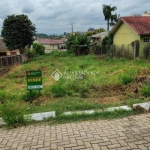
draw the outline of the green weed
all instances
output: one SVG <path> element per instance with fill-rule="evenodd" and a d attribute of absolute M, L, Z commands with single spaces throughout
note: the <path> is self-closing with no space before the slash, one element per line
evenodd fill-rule
<path fill-rule="evenodd" d="M 26 114 L 26 107 L 19 102 L 17 101 L 5 101 L 3 105 L 0 106 L 0 114 L 2 118 L 9 128 L 10 127 L 16 127 L 20 125 L 25 125 L 30 121 L 29 116 L 25 116 L 27 117 L 23 116 Z"/>
<path fill-rule="evenodd" d="M 140 91 L 140 92 L 143 96 L 148 97 L 150 96 L 150 85 L 143 85 Z"/>

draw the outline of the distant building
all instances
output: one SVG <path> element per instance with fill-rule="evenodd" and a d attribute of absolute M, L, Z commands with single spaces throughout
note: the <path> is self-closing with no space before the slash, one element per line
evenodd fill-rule
<path fill-rule="evenodd" d="M 100 33 L 94 34 L 91 36 L 91 40 L 92 42 L 96 42 L 100 43 L 103 39 L 104 38 L 108 35 L 108 32 L 102 32 Z"/>
<path fill-rule="evenodd" d="M 65 47 L 65 40 L 67 39 L 62 38 L 64 39 L 56 39 L 42 38 L 38 38 L 36 42 L 43 44 L 45 47 L 45 52 L 48 53 L 52 51 L 53 50 L 57 50 L 66 48 Z"/>
<path fill-rule="evenodd" d="M 123 47 L 128 46 L 129 48 L 129 45 L 133 47 L 132 44 L 134 42 L 140 43 L 138 45 L 139 48 L 135 51 L 136 56 L 134 57 L 143 57 L 143 49 L 149 42 L 150 44 L 150 16 L 129 16 L 127 17 L 121 17 L 117 24 L 114 27 L 111 31 L 111 33 L 113 36 L 113 44 L 118 47 L 125 46 Z M 133 49 L 131 49 L 130 51 L 131 55 L 133 53 Z"/>
<path fill-rule="evenodd" d="M 15 55 L 20 55 L 20 53 L 19 49 L 13 50 L 10 51 L 6 46 L 2 39 L 4 38 L 0 37 L 0 56 L 4 56 Z"/>
<path fill-rule="evenodd" d="M 144 11 L 142 15 L 143 16 L 150 16 L 150 13 L 148 11 Z"/>

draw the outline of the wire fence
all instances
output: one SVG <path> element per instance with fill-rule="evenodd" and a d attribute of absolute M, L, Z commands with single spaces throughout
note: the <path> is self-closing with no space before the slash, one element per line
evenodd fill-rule
<path fill-rule="evenodd" d="M 122 58 L 132 59 L 138 57 L 139 53 L 139 47 L 137 45 L 127 44 L 126 45 L 124 44 L 120 45 L 109 45 L 107 46 L 97 45 L 93 47 L 93 51 L 95 55 L 102 55 L 109 56 L 113 57 Z"/>
<path fill-rule="evenodd" d="M 20 64 L 26 60 L 28 59 L 24 56 L 22 55 L 15 55 L 13 56 L 0 56 L 0 74 L 2 74 L 10 70 L 12 67 Z"/>

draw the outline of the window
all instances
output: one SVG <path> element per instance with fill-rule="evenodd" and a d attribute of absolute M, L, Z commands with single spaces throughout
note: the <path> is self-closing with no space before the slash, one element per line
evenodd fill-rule
<path fill-rule="evenodd" d="M 15 52 L 10 52 L 10 55 L 17 55 L 17 53 Z"/>
<path fill-rule="evenodd" d="M 150 37 L 145 37 L 143 40 L 143 42 L 150 42 Z"/>
<path fill-rule="evenodd" d="M 7 56 L 7 53 L 5 52 L 0 52 L 0 56 Z"/>

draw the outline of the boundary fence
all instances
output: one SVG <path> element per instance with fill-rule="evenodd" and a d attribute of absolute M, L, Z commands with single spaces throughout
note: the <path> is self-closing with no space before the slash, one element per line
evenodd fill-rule
<path fill-rule="evenodd" d="M 18 65 L 26 61 L 28 59 L 22 55 L 17 55 L 11 56 L 13 55 L 9 56 L 0 56 L 0 74 L 2 74 L 10 70 L 10 68 L 11 68 L 16 65 Z"/>

